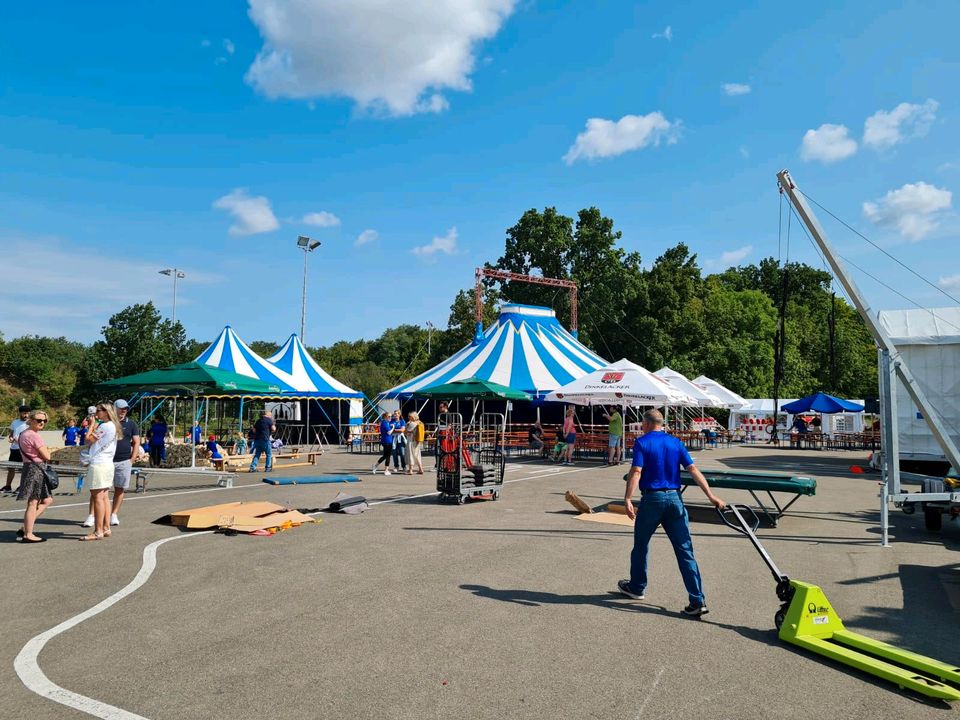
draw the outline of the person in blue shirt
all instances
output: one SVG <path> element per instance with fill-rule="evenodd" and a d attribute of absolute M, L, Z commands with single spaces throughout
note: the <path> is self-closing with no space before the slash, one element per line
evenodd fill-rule
<path fill-rule="evenodd" d="M 391 422 L 393 437 L 393 449 L 392 453 L 394 469 L 395 472 L 406 471 L 407 467 L 406 458 L 406 439 L 404 433 L 406 425 L 399 410 L 394 412 Z"/>
<path fill-rule="evenodd" d="M 647 583 L 647 563 L 649 542 L 657 527 L 662 525 L 672 544 L 689 598 L 689 604 L 680 611 L 684 615 L 696 618 L 707 613 L 700 572 L 694 555 L 688 522 L 688 515 L 679 492 L 681 485 L 680 468 L 687 469 L 710 502 L 721 510 L 727 505 L 713 494 L 704 476 L 695 465 L 682 441 L 664 432 L 662 414 L 656 410 L 648 410 L 643 417 L 643 435 L 638 437 L 633 447 L 633 463 L 628 475 L 624 501 L 626 513 L 634 522 L 634 545 L 631 555 L 629 580 L 619 580 L 618 587 L 621 593 L 633 599 L 643 599 Z M 637 508 L 633 506 L 632 498 L 639 485 L 641 492 L 641 499 Z"/>
<path fill-rule="evenodd" d="M 385 464 L 384 475 L 390 475 L 390 461 L 393 451 L 393 431 L 394 427 L 391 421 L 391 414 L 388 412 L 383 412 L 381 420 L 379 424 L 379 430 L 382 453 L 380 457 L 374 465 L 371 472 L 375 475 L 381 462 Z"/>
<path fill-rule="evenodd" d="M 194 425 L 192 429 L 192 441 L 194 445 L 198 445 L 202 444 L 202 429 L 200 425 L 198 420 L 195 420 Z"/>
<path fill-rule="evenodd" d="M 165 458 L 165 445 L 168 427 L 162 414 L 158 414 L 152 423 L 147 435 L 151 467 L 160 467 Z"/>
<path fill-rule="evenodd" d="M 254 434 L 254 438 L 252 446 L 253 453 L 253 457 L 250 465 L 249 472 L 256 472 L 257 465 L 260 455 L 265 453 L 265 472 L 272 472 L 273 461 L 272 452 L 271 436 L 276 430 L 276 425 L 273 419 L 272 413 L 268 411 L 262 411 L 260 419 L 253 426 Z"/>
<path fill-rule="evenodd" d="M 62 435 L 64 442 L 64 446 L 76 446 L 78 442 L 78 438 L 79 430 L 76 426 L 75 421 L 70 419 L 67 427 L 63 430 Z"/>

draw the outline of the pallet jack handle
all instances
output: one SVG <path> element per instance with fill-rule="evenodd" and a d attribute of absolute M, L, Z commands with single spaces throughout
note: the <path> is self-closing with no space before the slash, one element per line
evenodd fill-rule
<path fill-rule="evenodd" d="M 792 596 L 792 591 L 788 577 L 783 574 L 759 540 L 755 533 L 760 524 L 758 516 L 751 506 L 740 504 L 728 504 L 723 510 L 716 508 L 718 514 L 723 523 L 735 531 L 748 537 L 770 570 L 777 583 L 777 595 L 783 600 L 789 599 L 786 595 Z M 736 517 L 736 524 L 730 520 L 730 516 Z"/>

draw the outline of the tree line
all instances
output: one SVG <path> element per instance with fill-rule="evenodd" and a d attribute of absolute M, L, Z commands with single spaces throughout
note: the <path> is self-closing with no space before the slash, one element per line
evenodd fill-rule
<path fill-rule="evenodd" d="M 783 303 L 784 346 L 780 395 L 795 398 L 819 390 L 854 398 L 877 395 L 877 375 L 875 346 L 855 309 L 831 292 L 831 274 L 801 263 L 780 263 L 775 257 L 707 275 L 685 243 L 667 249 L 645 267 L 641 254 L 621 248 L 622 233 L 596 207 L 581 210 L 575 219 L 550 208 L 529 210 L 507 231 L 503 255 L 486 266 L 521 273 L 576 280 L 579 286 L 579 339 L 609 361 L 626 358 L 654 371 L 665 364 L 690 377 L 704 373 L 746 397 L 771 397 L 774 383 L 774 349 Z M 127 307 L 114 314 L 102 329 L 102 337 L 90 344 L 52 337 L 28 336 L 0 341 L 0 413 L 10 417 L 23 394 L 33 406 L 82 408 L 98 397 L 95 386 L 103 380 L 195 359 L 211 340 L 189 339 L 181 323 L 164 318 L 152 302 Z M 318 362 L 339 380 L 371 397 L 428 369 L 471 341 L 474 330 L 474 288 L 461 290 L 452 301 L 447 328 L 438 329 L 406 324 L 385 330 L 377 339 L 341 340 L 328 346 L 307 348 Z M 494 321 L 501 300 L 554 307 L 561 322 L 569 328 L 571 308 L 566 290 L 512 281 L 486 280 L 483 301 L 485 326 Z M 275 341 L 257 340 L 249 344 L 260 356 L 270 355 L 280 347 Z"/>

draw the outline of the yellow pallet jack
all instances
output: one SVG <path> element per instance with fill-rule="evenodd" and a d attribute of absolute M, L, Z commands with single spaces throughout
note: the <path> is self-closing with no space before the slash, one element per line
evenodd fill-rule
<path fill-rule="evenodd" d="M 960 667 L 955 666 L 884 643 L 846 629 L 819 586 L 790 579 L 782 573 L 755 535 L 760 521 L 753 509 L 745 505 L 728 505 L 724 511 L 717 510 L 723 522 L 735 531 L 748 537 L 772 573 L 777 583 L 776 593 L 782 604 L 773 618 L 781 640 L 890 681 L 905 689 L 948 702 L 960 700 Z"/>

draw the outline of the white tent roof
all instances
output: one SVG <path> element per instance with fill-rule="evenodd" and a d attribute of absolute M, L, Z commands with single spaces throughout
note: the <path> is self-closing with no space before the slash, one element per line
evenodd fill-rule
<path fill-rule="evenodd" d="M 960 307 L 950 307 L 946 308 L 894 310 L 878 312 L 879 321 L 896 345 L 933 345 L 960 344 Z"/>
<path fill-rule="evenodd" d="M 696 405 L 697 401 L 649 371 L 625 359 L 616 362 L 581 377 L 546 395 L 545 399 L 549 401 L 567 402 L 580 405 L 601 404 L 640 406 L 673 405 Z"/>
<path fill-rule="evenodd" d="M 654 373 L 657 377 L 667 380 L 669 384 L 685 393 L 694 399 L 699 407 L 709 407 L 718 408 L 725 407 L 724 401 L 704 389 L 699 387 L 684 376 L 668 367 L 665 366 Z"/>
<path fill-rule="evenodd" d="M 718 407 L 724 407 L 732 409 L 740 408 L 746 405 L 747 401 L 739 395 L 706 376 L 702 375 L 693 380 L 692 382 L 708 392 L 725 403 Z"/>

